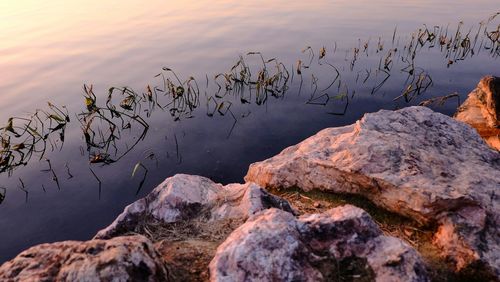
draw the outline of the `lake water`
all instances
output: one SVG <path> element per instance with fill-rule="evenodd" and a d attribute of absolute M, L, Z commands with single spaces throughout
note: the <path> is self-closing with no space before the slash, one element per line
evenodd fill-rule
<path fill-rule="evenodd" d="M 146 1 L 51 1 L 21 0 L 0 2 L 0 114 L 3 148 L 0 164 L 0 193 L 6 197 L 0 205 L 0 263 L 11 258 L 24 249 L 35 244 L 64 240 L 87 240 L 113 220 L 126 205 L 143 196 L 164 179 L 176 173 L 200 174 L 221 183 L 242 182 L 249 164 L 269 157 L 326 127 L 349 125 L 367 112 L 415 105 L 430 98 L 454 94 L 441 106 L 434 104 L 433 109 L 450 115 L 484 74 L 500 75 L 498 31 L 500 16 L 485 22 L 500 9 L 497 0 L 409 1 Z M 114 87 L 112 101 L 106 105 L 109 87 Z M 240 57 L 244 59 L 232 69 Z"/>

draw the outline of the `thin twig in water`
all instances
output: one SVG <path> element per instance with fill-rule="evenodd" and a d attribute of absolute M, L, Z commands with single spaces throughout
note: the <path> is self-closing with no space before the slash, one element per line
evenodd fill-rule
<path fill-rule="evenodd" d="M 95 173 L 89 165 L 89 168 L 91 172 L 95 178 L 98 182 L 99 186 L 98 191 L 99 196 L 98 196 L 100 200 L 101 196 L 102 183 L 101 181 L 97 175 Z"/>

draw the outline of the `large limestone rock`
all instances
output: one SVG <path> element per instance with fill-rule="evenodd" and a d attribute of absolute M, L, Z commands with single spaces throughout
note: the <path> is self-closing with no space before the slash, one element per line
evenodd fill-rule
<path fill-rule="evenodd" d="M 215 183 L 208 179 L 200 176 L 179 174 L 167 179 L 144 198 L 137 201 L 126 207 L 123 213 L 108 227 L 98 232 L 95 238 L 106 239 L 135 230 L 136 225 L 152 216 L 158 222 L 169 223 L 191 220 L 195 218 L 204 222 L 214 222 L 228 218 L 245 219 L 261 210 L 274 207 L 293 212 L 292 209 L 286 201 L 270 194 L 253 183 L 241 184 L 230 184 L 226 186 Z"/>
<path fill-rule="evenodd" d="M 380 230 L 367 213 L 357 207 L 346 205 L 323 213 L 303 216 L 298 219 L 290 213 L 275 209 L 265 211 L 253 217 L 233 232 L 224 243 L 220 245 L 214 258 L 210 264 L 211 281 L 371 281 L 428 281 L 426 271 L 419 254 L 407 244 L 397 238 L 384 236 Z"/>
<path fill-rule="evenodd" d="M 500 150 L 500 77 L 487 76 L 482 79 L 477 86 L 468 96 L 467 100 L 460 106 L 455 115 L 456 119 L 468 124 L 476 129 L 478 132 L 491 147 L 497 150 Z"/>
<path fill-rule="evenodd" d="M 85 242 L 69 241 L 38 245 L 23 252 L 13 259 L 3 264 L 0 268 L 0 281 L 7 281 L 169 281 L 169 271 L 162 261 L 149 240 L 142 236 L 131 236 L 129 237 L 117 237 L 110 240 L 93 240 Z"/>
<path fill-rule="evenodd" d="M 381 111 L 366 115 L 354 124 L 343 127 L 326 129 L 298 144 L 285 149 L 277 156 L 251 165 L 245 179 L 256 183 L 263 187 L 299 187 L 305 190 L 319 189 L 339 193 L 349 193 L 362 195 L 385 209 L 410 217 L 424 224 L 435 223 L 442 224 L 435 241 L 443 249 L 443 253 L 454 260 L 458 269 L 479 261 L 494 269 L 496 274 L 500 274 L 499 214 L 500 208 L 497 192 L 500 187 L 500 153 L 489 148 L 474 129 L 449 117 L 423 107 L 411 107 L 396 111 Z M 461 243 L 457 245 L 438 236 L 445 235 Z M 461 214 L 468 215 L 466 220 L 458 219 Z M 456 257 L 467 252 L 465 257 Z"/>

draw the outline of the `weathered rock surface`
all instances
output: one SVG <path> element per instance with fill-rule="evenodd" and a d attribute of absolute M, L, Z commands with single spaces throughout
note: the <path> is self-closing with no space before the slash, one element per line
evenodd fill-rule
<path fill-rule="evenodd" d="M 460 106 L 455 115 L 456 119 L 468 124 L 476 129 L 481 136 L 491 147 L 497 150 L 500 150 L 500 77 L 487 76 L 482 79 L 474 90 L 469 94 L 467 100 Z"/>
<path fill-rule="evenodd" d="M 446 255 L 455 265 L 457 270 L 470 276 L 471 272 L 477 281 L 500 281 L 500 234 L 498 226 L 498 214 L 492 214 L 479 207 L 470 207 L 465 207 L 456 211 L 441 215 L 438 221 L 439 226 L 434 238 L 434 244 L 441 248 Z"/>
<path fill-rule="evenodd" d="M 108 227 L 98 232 L 95 238 L 102 239 L 109 238 L 134 230 L 137 224 L 151 215 L 155 220 L 165 223 L 171 223 L 181 221 L 188 221 L 195 218 L 208 222 L 216 221 L 230 218 L 245 219 L 259 211 L 273 207 L 293 212 L 288 202 L 270 194 L 253 183 L 221 185 L 213 182 L 207 178 L 191 175 L 179 174 L 167 179 L 144 198 L 137 201 L 126 207 L 123 213 Z"/>
<path fill-rule="evenodd" d="M 72 241 L 67 241 L 49 244 L 41 244 L 26 250 L 10 261 L 3 264 L 0 268 L 0 281 L 7 281 L 169 281 L 169 271 L 162 261 L 149 240 L 142 236 L 129 236 L 127 237 L 117 237 L 110 240 L 93 240 L 84 242 Z"/>
<path fill-rule="evenodd" d="M 449 117 L 423 107 L 411 107 L 396 111 L 381 111 L 366 115 L 354 125 L 337 128 L 328 128 L 294 146 L 289 147 L 273 158 L 251 165 L 245 179 L 265 187 L 299 187 L 305 190 L 319 189 L 339 193 L 349 193 L 362 195 L 381 207 L 412 218 L 422 223 L 433 223 L 439 220 L 462 244 L 459 252 L 448 240 L 436 238 L 435 242 L 443 248 L 444 254 L 453 257 L 460 253 L 472 253 L 461 262 L 456 258 L 457 268 L 479 261 L 484 262 L 500 274 L 499 230 L 499 215 L 500 207 L 497 192 L 500 187 L 500 153 L 489 148 L 474 129 Z M 471 216 L 466 220 L 468 228 L 451 228 L 452 215 L 468 214 L 468 209 L 476 209 L 474 215 L 481 214 L 485 216 Z M 450 232 L 436 232 L 438 236 Z"/>
<path fill-rule="evenodd" d="M 211 281 L 330 281 L 334 280 L 381 281 L 427 281 L 426 271 L 419 254 L 407 244 L 396 238 L 383 236 L 381 231 L 366 212 L 353 206 L 347 205 L 329 210 L 325 213 L 302 216 L 298 219 L 290 213 L 275 209 L 266 210 L 253 217 L 233 232 L 224 243 L 220 245 L 214 258 L 210 264 Z"/>

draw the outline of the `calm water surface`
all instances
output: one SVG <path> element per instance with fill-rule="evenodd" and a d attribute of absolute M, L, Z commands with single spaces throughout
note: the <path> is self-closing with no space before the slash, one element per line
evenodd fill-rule
<path fill-rule="evenodd" d="M 176 173 L 200 174 L 222 183 L 241 182 L 249 164 L 269 157 L 326 127 L 347 125 L 360 118 L 364 113 L 413 105 L 433 97 L 457 93 L 462 100 L 484 74 L 500 75 L 498 53 L 491 52 L 481 32 L 474 55 L 446 57 L 446 52 L 430 43 L 420 48 L 414 62 L 414 69 L 409 75 L 404 58 L 413 34 L 426 25 L 431 31 L 437 25 L 452 35 L 462 20 L 462 36 L 500 9 L 497 1 L 243 1 L 79 1 L 21 1 L 0 1 L 0 122 L 7 124 L 9 117 L 27 117 L 38 109 L 47 110 L 49 101 L 60 107 L 66 106 L 70 122 L 66 125 L 64 145 L 56 133 L 43 156 L 35 153 L 26 164 L 0 174 L 0 187 L 6 188 L 6 196 L 0 208 L 0 263 L 31 245 L 62 240 L 87 240 L 112 221 L 126 205 L 147 193 L 165 178 Z M 141 126 L 133 121 L 130 129 L 122 129 L 110 156 L 117 161 L 109 165 L 89 164 L 89 157 L 103 151 L 87 147 L 78 114 L 86 111 L 83 84 L 92 85 L 99 105 L 104 105 L 109 87 L 129 87 L 138 93 L 147 93 L 147 86 L 161 91 L 164 82 L 160 73 L 175 82 L 175 76 L 163 67 L 172 68 L 183 82 L 193 75 L 200 87 L 192 108 L 172 115 L 172 105 L 148 113 L 145 105 L 135 112 L 142 116 L 149 126 L 146 136 L 141 136 Z M 282 62 L 280 78 L 285 79 L 285 66 L 289 74 L 283 93 L 269 93 L 266 100 L 248 88 L 226 90 L 223 76 L 213 79 L 217 74 L 229 72 L 241 55 L 256 78 L 262 65 L 260 57 L 247 52 L 261 52 L 265 60 L 277 59 L 266 64 L 269 76 L 276 72 L 275 61 Z M 457 104 L 456 96 L 435 110 L 451 115 Z M 425 91 L 410 93 L 410 101 L 398 97 L 411 85 L 425 87 Z M 140 166 L 132 179 L 132 171 L 138 162 L 148 169 L 147 177 L 136 195 L 145 170 Z M 498 17 L 489 24 L 490 30 L 495 30 L 499 22 Z M 301 75 L 297 73 L 297 60 L 301 60 Z M 101 189 L 90 168 L 101 182 Z"/>

